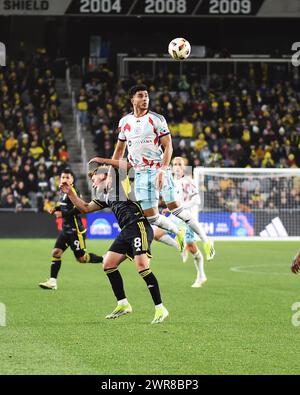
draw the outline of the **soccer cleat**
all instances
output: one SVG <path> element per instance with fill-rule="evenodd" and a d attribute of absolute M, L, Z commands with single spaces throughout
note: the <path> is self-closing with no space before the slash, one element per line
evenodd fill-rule
<path fill-rule="evenodd" d="M 109 314 L 104 318 L 109 319 L 115 319 L 123 315 L 130 313 L 132 313 L 132 308 L 130 304 L 129 303 L 125 305 L 117 305 L 117 306 L 113 311 L 113 312 Z"/>
<path fill-rule="evenodd" d="M 180 227 L 179 230 L 178 234 L 176 236 L 176 240 L 179 246 L 179 249 L 181 253 L 183 252 L 185 245 L 184 238 L 185 240 L 185 235 L 186 231 L 184 227 Z"/>
<path fill-rule="evenodd" d="M 46 280 L 45 282 L 39 283 L 39 286 L 43 289 L 53 290 L 57 290 L 57 282 L 50 279 Z"/>
<path fill-rule="evenodd" d="M 188 252 L 185 247 L 183 251 L 181 254 L 182 259 L 183 263 L 186 263 L 188 259 Z"/>
<path fill-rule="evenodd" d="M 198 288 L 202 287 L 202 286 L 207 280 L 206 276 L 205 278 L 200 278 L 195 280 L 195 282 L 190 286 L 194 288 Z"/>
<path fill-rule="evenodd" d="M 208 240 L 207 242 L 203 243 L 203 247 L 205 252 L 207 261 L 209 261 L 213 259 L 215 255 L 214 243 L 213 240 Z"/>
<path fill-rule="evenodd" d="M 151 324 L 157 324 L 162 322 L 169 316 L 169 312 L 168 311 L 164 306 L 161 307 L 156 309 L 155 311 L 155 315 L 153 321 L 152 320 Z"/>

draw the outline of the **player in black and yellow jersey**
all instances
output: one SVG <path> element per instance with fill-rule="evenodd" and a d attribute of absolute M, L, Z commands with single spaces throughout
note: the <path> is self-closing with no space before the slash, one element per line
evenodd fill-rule
<path fill-rule="evenodd" d="M 130 199 L 129 191 L 125 187 L 127 184 L 125 179 L 121 182 L 118 170 L 114 173 L 116 176 L 108 190 L 106 181 L 107 175 L 107 169 L 99 168 L 93 171 L 90 175 L 93 182 L 94 198 L 90 203 L 83 201 L 68 184 L 62 184 L 61 190 L 66 193 L 71 201 L 81 212 L 86 213 L 97 211 L 109 207 L 115 215 L 121 228 L 121 232 L 110 247 L 104 257 L 103 268 L 109 280 L 118 304 L 114 311 L 105 317 L 108 319 L 114 319 L 132 312 L 132 308 L 126 297 L 123 284 L 123 280 L 118 268 L 121 263 L 128 258 L 134 260 L 137 270 L 146 283 L 155 306 L 155 315 L 152 323 L 156 324 L 161 322 L 168 316 L 168 312 L 162 303 L 159 286 L 156 278 L 150 268 L 150 263 L 151 253 L 150 248 L 153 237 L 153 231 L 142 210 L 138 203 Z"/>
<path fill-rule="evenodd" d="M 49 213 L 56 216 L 57 218 L 61 217 L 63 222 L 62 229 L 56 241 L 52 254 L 52 261 L 50 273 L 50 279 L 45 282 L 40 283 L 39 286 L 44 289 L 57 289 L 57 278 L 61 265 L 61 258 L 65 250 L 69 247 L 71 248 L 78 262 L 83 263 L 103 263 L 103 257 L 90 253 L 86 253 L 85 237 L 86 239 L 86 230 L 80 217 L 80 212 L 74 205 L 65 193 L 61 193 L 59 201 L 55 208 L 49 210 Z M 74 178 L 70 169 L 66 169 L 61 173 L 60 180 L 60 184 L 65 183 L 69 185 L 75 195 L 79 194 L 74 184 Z"/>

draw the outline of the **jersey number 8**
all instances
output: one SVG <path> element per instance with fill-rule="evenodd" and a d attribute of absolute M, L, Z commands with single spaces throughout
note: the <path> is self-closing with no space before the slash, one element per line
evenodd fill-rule
<path fill-rule="evenodd" d="M 137 251 L 141 251 L 141 238 L 138 237 L 134 239 L 134 246 L 136 250 Z"/>

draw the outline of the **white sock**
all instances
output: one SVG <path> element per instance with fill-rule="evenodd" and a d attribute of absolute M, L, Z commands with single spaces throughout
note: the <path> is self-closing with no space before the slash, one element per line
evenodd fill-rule
<path fill-rule="evenodd" d="M 199 223 L 199 222 L 192 218 L 192 216 L 189 210 L 183 208 L 182 206 L 171 211 L 173 215 L 174 215 L 179 218 L 187 224 L 200 238 L 203 242 L 207 242 L 208 240 L 207 236 L 204 230 L 200 224 Z"/>
<path fill-rule="evenodd" d="M 125 298 L 123 299 L 118 301 L 118 305 L 127 305 L 128 303 L 128 302 L 127 298 Z"/>
<path fill-rule="evenodd" d="M 204 261 L 202 253 L 198 250 L 195 254 L 193 254 L 194 259 L 194 263 L 197 273 L 197 279 L 203 278 L 207 278 L 206 277 L 204 270 Z"/>
<path fill-rule="evenodd" d="M 155 225 L 169 232 L 171 232 L 177 234 L 178 234 L 178 229 L 177 227 L 171 220 L 164 216 L 160 214 L 158 214 L 156 215 L 151 217 L 147 217 L 147 219 L 151 225 Z"/>
<path fill-rule="evenodd" d="M 55 278 L 50 278 L 50 282 L 56 283 L 57 281 L 57 279 Z"/>
<path fill-rule="evenodd" d="M 155 305 L 155 309 L 158 309 L 163 307 L 163 306 L 162 302 L 161 304 Z"/>
<path fill-rule="evenodd" d="M 173 239 L 170 235 L 166 234 L 162 236 L 161 236 L 159 240 L 158 241 L 163 243 L 169 246 L 173 247 L 177 250 L 179 249 L 178 246 L 178 244 L 175 239 Z"/>

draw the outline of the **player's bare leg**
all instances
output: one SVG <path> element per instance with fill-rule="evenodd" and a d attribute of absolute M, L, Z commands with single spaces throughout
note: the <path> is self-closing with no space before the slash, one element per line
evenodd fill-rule
<path fill-rule="evenodd" d="M 300 270 L 300 250 L 299 250 L 294 258 L 292 262 L 291 269 L 291 271 L 295 274 L 297 274 Z"/>

